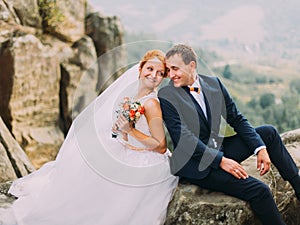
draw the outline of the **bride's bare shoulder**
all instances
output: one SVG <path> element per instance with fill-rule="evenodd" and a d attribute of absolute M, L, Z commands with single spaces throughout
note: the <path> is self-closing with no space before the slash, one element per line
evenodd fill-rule
<path fill-rule="evenodd" d="M 144 103 L 145 113 L 147 114 L 152 113 L 150 114 L 155 113 L 161 113 L 160 103 L 159 102 L 158 98 L 151 98 L 147 99 Z"/>

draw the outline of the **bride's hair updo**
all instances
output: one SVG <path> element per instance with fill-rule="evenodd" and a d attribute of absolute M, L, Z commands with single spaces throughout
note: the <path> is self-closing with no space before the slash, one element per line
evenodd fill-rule
<path fill-rule="evenodd" d="M 147 51 L 143 57 L 140 62 L 140 69 L 142 69 L 146 62 L 150 60 L 155 59 L 159 60 L 164 66 L 166 69 L 165 58 L 165 53 L 160 50 L 154 49 L 155 50 L 151 50 Z M 166 72 L 165 75 L 166 77 Z"/>

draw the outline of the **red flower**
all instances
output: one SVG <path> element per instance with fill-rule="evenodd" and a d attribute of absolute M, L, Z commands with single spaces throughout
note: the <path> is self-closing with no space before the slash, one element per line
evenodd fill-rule
<path fill-rule="evenodd" d="M 129 115 L 130 117 L 134 118 L 135 114 L 135 111 L 132 109 L 131 108 Z"/>
<path fill-rule="evenodd" d="M 138 111 L 140 114 L 144 114 L 145 111 L 144 106 L 143 108 L 142 106 L 138 108 Z"/>

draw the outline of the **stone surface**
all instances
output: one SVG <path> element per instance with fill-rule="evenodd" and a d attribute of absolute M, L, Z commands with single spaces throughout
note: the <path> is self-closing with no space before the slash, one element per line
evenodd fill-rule
<path fill-rule="evenodd" d="M 39 13 L 38 1 L 36 0 L 10 0 L 6 0 L 6 2 L 11 2 L 11 5 L 12 3 L 16 14 L 17 15 L 21 25 L 26 26 L 41 28 L 42 26 L 42 19 Z"/>
<path fill-rule="evenodd" d="M 80 111 L 82 102 L 87 102 L 94 93 L 95 80 L 93 76 L 98 71 L 96 91 L 102 92 L 117 76 L 122 67 L 126 58 L 123 47 L 123 30 L 120 20 L 116 17 L 108 17 L 95 12 L 90 8 L 86 9 L 86 0 L 48 1 L 24 0 L 0 0 L 0 115 L 4 121 L 9 131 L 13 133 L 17 141 L 24 149 L 37 168 L 45 162 L 53 159 L 63 139 L 63 134 L 68 129 L 69 119 Z M 257 224 L 248 204 L 240 200 L 225 195 L 221 193 L 211 192 L 186 184 L 180 184 L 169 207 L 167 224 L 181 225 L 196 224 Z M 0 162 L 1 182 L 24 175 L 33 168 L 22 158 L 22 153 L 14 140 L 3 136 L 3 129 L 0 129 L 1 134 L 0 151 Z M 276 169 L 272 168 L 271 172 L 263 178 L 271 188 L 279 208 L 283 215 L 288 225 L 300 224 L 300 220 L 297 211 L 299 205 L 294 196 L 290 186 L 280 178 Z M 299 164 L 300 161 L 299 146 L 300 130 L 285 133 L 282 137 L 291 153 Z M 7 207 L 14 199 L 6 194 L 10 183 L 4 183 L 0 188 L 0 207 Z M 251 175 L 257 176 L 254 157 L 243 163 Z M 12 157 L 6 153 L 15 151 L 20 162 L 12 164 Z M 97 70 L 91 63 L 97 55 Z M 84 90 L 91 90 L 87 96 L 83 95 Z M 55 2 L 52 8 L 47 6 L 47 3 Z M 87 78 L 81 86 L 82 76 Z M 41 17 L 36 13 L 41 11 Z M 16 168 L 20 168 L 17 175 Z M 79 92 L 78 98 L 74 97 Z"/>
<path fill-rule="evenodd" d="M 254 216 L 248 204 L 238 199 L 223 194 L 218 192 L 214 192 L 204 189 L 199 188 L 193 185 L 187 184 L 179 184 L 179 185 L 172 200 L 169 205 L 167 219 L 165 225 L 251 225 L 258 225 L 260 224 Z M 251 157 L 242 164 L 250 174 L 260 179 L 261 179 L 269 185 L 271 189 L 279 209 L 282 214 L 287 225 L 300 225 L 300 216 L 298 212 L 300 205 L 294 196 L 294 194 L 289 184 L 281 179 L 276 169 L 272 167 L 271 171 L 265 177 L 260 177 L 255 169 L 256 161 L 255 157 Z M 299 140 L 300 136 L 297 131 L 292 131 L 282 135 L 285 141 L 290 143 L 286 145 L 298 164 L 300 159 L 294 152 L 298 153 L 300 150 L 300 142 L 290 141 L 289 137 Z M 7 194 L 11 182 L 6 182 L 1 184 L 0 185 L 0 208 L 5 208 L 11 205 L 15 198 Z"/>
<path fill-rule="evenodd" d="M 238 224 L 242 225 L 249 224 L 255 224 L 256 221 L 248 204 L 238 199 L 218 192 L 214 192 L 189 184 L 179 184 L 173 199 L 169 205 L 168 218 L 165 225 L 188 225 L 197 224 L 201 225 L 216 224 L 224 224 L 229 225 Z M 243 164 L 247 172 L 252 175 L 257 176 L 257 172 L 252 167 L 255 162 L 255 159 L 251 157 Z M 265 180 L 271 187 L 271 182 L 265 179 Z"/>
<path fill-rule="evenodd" d="M 166 225 L 193 225 L 191 224 L 204 225 L 214 224 L 223 225 L 250 225 L 261 224 L 254 216 L 248 204 L 241 200 L 226 195 L 222 193 L 209 191 L 190 184 L 179 184 L 172 200 L 169 205 Z M 284 181 L 280 176 L 276 168 L 272 167 L 271 171 L 263 177 L 260 176 L 256 170 L 256 157 L 254 156 L 246 160 L 243 165 L 249 174 L 263 181 L 268 184 L 272 192 L 277 205 L 285 221 L 289 225 L 296 225 L 300 224 L 300 216 L 298 212 L 300 205 L 294 195 L 294 192 L 288 182 Z M 282 138 L 291 154 L 295 160 L 298 166 L 300 166 L 300 129 L 282 134 Z"/>
<path fill-rule="evenodd" d="M 8 194 L 9 187 L 10 187 L 12 183 L 11 181 L 7 181 L 9 182 L 0 183 L 0 208 L 7 208 L 11 206 L 15 199 L 15 197 L 11 195 Z"/>
<path fill-rule="evenodd" d="M 0 147 L 0 153 L 1 157 L 0 162 L 0 172 L 1 176 L 0 178 L 0 182 L 4 182 L 4 181 L 16 179 L 17 177 L 12 165 L 8 156 L 5 148 L 1 142 Z M 0 137 L 1 139 L 3 138 L 1 137 Z"/>
<path fill-rule="evenodd" d="M 20 23 L 20 21 L 13 7 L 13 1 L 5 0 L 0 0 L 0 20 L 2 20 L 6 22 L 15 23 L 21 24 Z"/>
<path fill-rule="evenodd" d="M 123 40 L 123 28 L 119 18 L 115 16 L 111 17 L 104 16 L 97 12 L 95 12 L 88 15 L 85 22 L 86 30 L 86 34 L 91 37 L 94 42 L 98 58 L 99 73 L 99 77 L 97 86 L 97 90 L 99 90 L 99 93 L 103 91 L 107 87 L 120 75 L 125 64 L 127 67 L 126 61 L 125 48 L 126 47 L 122 46 Z"/>
<path fill-rule="evenodd" d="M 300 129 L 297 129 L 295 130 L 283 133 L 281 136 L 284 143 L 287 144 L 291 143 L 300 142 Z M 300 159 L 299 156 L 298 158 Z"/>
<path fill-rule="evenodd" d="M 90 16 L 84 13 L 90 13 L 93 9 L 86 10 L 86 1 L 82 0 L 78 1 L 36 1 L 32 0 L 20 1 L 0 0 L 0 95 L 1 99 L 0 106 L 0 115 L 8 128 L 25 151 L 36 168 L 48 161 L 54 159 L 73 119 L 80 113 L 85 106 L 89 103 L 100 93 L 99 84 L 103 87 L 108 84 L 107 76 L 111 83 L 116 77 L 119 70 L 120 64 L 124 66 L 125 57 L 124 50 L 112 51 L 112 49 L 122 44 L 123 35 L 119 19 L 112 17 L 100 16 L 93 20 L 89 20 L 89 25 L 93 28 L 96 35 L 92 38 L 84 34 L 90 34 L 85 28 L 85 18 Z M 40 12 L 41 18 L 35 13 Z M 105 36 L 99 35 L 104 31 Z M 106 54 L 109 50 L 114 53 Z M 96 47 L 101 44 L 101 48 Z"/>
<path fill-rule="evenodd" d="M 98 94 L 96 90 L 96 86 L 98 81 L 98 69 L 96 51 L 92 40 L 89 36 L 85 36 L 74 44 L 72 48 L 73 55 L 67 60 L 61 64 L 61 72 L 60 93 L 61 127 L 65 134 L 67 132 L 70 126 L 73 119 L 91 102 L 96 98 Z"/>
<path fill-rule="evenodd" d="M 13 137 L 9 131 L 0 117 L 0 156 L 1 154 L 0 161 L 0 183 L 13 180 L 19 177 L 25 176 L 35 170 L 33 166 L 30 162 L 24 151 Z"/>
<path fill-rule="evenodd" d="M 43 17 L 43 28 L 55 36 L 63 40 L 68 42 L 72 42 L 72 43 L 77 41 L 83 37 L 85 33 L 85 27 L 84 27 L 86 0 L 76 0 L 54 1 L 47 1 L 43 0 L 45 1 L 41 1 L 40 7 L 41 13 Z"/>
<path fill-rule="evenodd" d="M 39 39 L 32 35 L 26 35 L 16 38 L 12 38 L 3 51 L 3 53 L 0 57 L 0 67 L 4 69 L 1 70 L 0 77 L 2 81 L 0 85 L 0 95 L 5 97 L 0 104 L 0 112 L 6 124 L 34 164 L 37 167 L 49 160 L 53 160 L 64 138 L 63 134 L 58 127 L 59 109 L 59 89 L 60 79 L 59 62 L 49 47 L 42 44 Z"/>

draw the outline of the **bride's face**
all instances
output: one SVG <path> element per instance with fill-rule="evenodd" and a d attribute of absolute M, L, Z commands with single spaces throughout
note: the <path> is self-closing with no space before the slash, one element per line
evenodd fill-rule
<path fill-rule="evenodd" d="M 165 67 L 163 63 L 158 60 L 148 60 L 140 70 L 140 81 L 146 86 L 150 88 L 154 88 L 158 86 L 159 86 L 164 77 L 165 71 Z"/>

